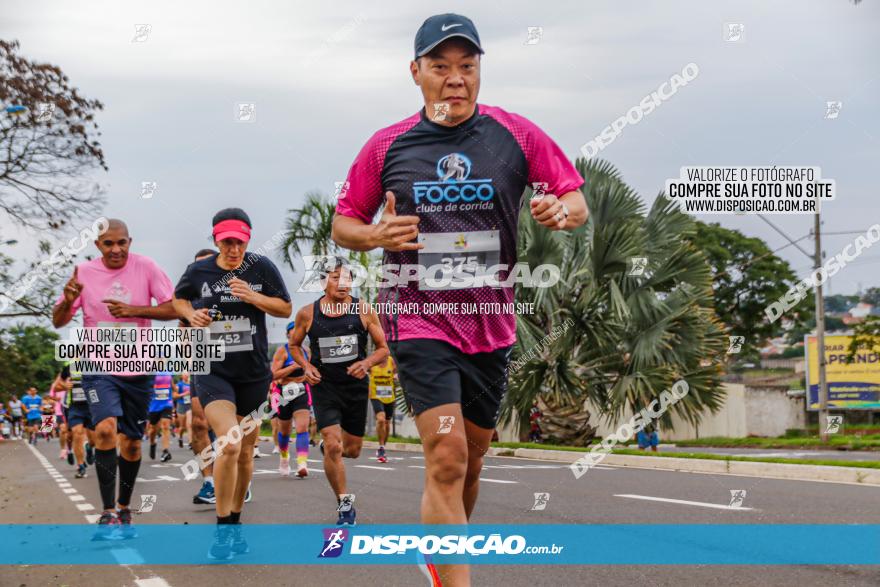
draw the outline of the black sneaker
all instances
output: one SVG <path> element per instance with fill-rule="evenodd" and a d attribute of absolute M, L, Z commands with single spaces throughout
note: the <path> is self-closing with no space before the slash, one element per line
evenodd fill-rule
<path fill-rule="evenodd" d="M 94 450 L 90 443 L 86 443 L 85 447 L 86 455 L 86 462 L 89 466 L 94 464 Z"/>
<path fill-rule="evenodd" d="M 232 538 L 231 549 L 234 555 L 239 555 L 248 554 L 250 551 L 249 546 L 243 534 L 243 528 L 241 524 L 232 525 Z"/>
<path fill-rule="evenodd" d="M 68 449 L 67 456 L 67 460 L 68 464 L 72 466 L 76 464 L 75 461 L 74 455 L 72 450 Z"/>
<path fill-rule="evenodd" d="M 78 468 L 76 473 L 75 474 L 75 478 L 82 479 L 80 478 L 85 478 L 87 475 L 86 470 L 86 466 L 85 464 L 81 464 Z"/>
<path fill-rule="evenodd" d="M 132 513 L 130 509 L 127 508 L 123 510 L 118 510 L 118 516 L 122 537 L 127 539 L 137 538 L 137 533 L 132 524 Z"/>
<path fill-rule="evenodd" d="M 209 550 L 208 557 L 211 560 L 229 560 L 233 558 L 232 545 L 232 534 L 234 526 L 225 524 L 218 524 L 215 531 L 214 538 L 214 542 Z"/>
<path fill-rule="evenodd" d="M 181 436 L 180 438 L 179 436 L 178 441 L 179 448 L 183 448 L 183 440 Z"/>
<path fill-rule="evenodd" d="M 102 541 L 117 540 L 121 539 L 120 526 L 120 522 L 115 513 L 108 511 L 104 511 L 97 522 L 98 528 L 91 540 L 94 541 Z"/>
<path fill-rule="evenodd" d="M 149 455 L 150 453 L 150 457 L 151 461 L 156 459 L 156 455 L 157 445 L 155 444 L 150 444 Z"/>
<path fill-rule="evenodd" d="M 166 449 L 162 451 L 161 462 L 167 462 L 171 460 L 172 456 L 170 452 Z"/>

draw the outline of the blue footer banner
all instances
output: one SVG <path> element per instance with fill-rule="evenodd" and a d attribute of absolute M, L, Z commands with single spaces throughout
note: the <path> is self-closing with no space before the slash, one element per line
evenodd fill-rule
<path fill-rule="evenodd" d="M 579 525 L 482 525 L 453 526 L 403 525 L 361 525 L 350 527 L 284 524 L 261 524 L 232 526 L 143 524 L 130 527 L 83 525 L 0 525 L 0 565 L 241 564 L 280 565 L 326 564 L 418 564 L 428 560 L 434 564 L 621 565 L 880 565 L 880 525 L 765 525 L 749 524 L 641 525 L 637 524 Z"/>

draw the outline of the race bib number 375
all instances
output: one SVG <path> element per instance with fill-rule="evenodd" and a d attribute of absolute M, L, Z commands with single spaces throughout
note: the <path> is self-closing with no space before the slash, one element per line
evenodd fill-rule
<path fill-rule="evenodd" d="M 482 287 L 495 283 L 494 270 L 490 274 L 489 270 L 500 263 L 500 241 L 499 230 L 484 231 L 437 233 L 423 233 L 419 235 L 419 242 L 425 246 L 418 253 L 419 265 L 425 268 L 425 277 L 419 281 L 419 290 L 450 290 Z"/>

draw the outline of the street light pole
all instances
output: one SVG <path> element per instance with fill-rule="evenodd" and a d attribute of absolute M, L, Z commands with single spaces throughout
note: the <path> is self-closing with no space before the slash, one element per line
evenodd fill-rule
<path fill-rule="evenodd" d="M 816 279 L 815 303 L 817 355 L 818 363 L 819 420 L 818 422 L 821 441 L 824 443 L 828 441 L 827 426 L 828 419 L 826 369 L 824 337 L 825 331 L 825 318 L 823 292 L 822 284 L 820 279 Z M 820 229 L 820 215 L 817 211 L 815 218 L 815 270 L 819 270 L 822 266 L 822 259 Z"/>

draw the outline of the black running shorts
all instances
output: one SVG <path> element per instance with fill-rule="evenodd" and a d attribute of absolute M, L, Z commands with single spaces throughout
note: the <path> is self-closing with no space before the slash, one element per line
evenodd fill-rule
<path fill-rule="evenodd" d="M 417 415 L 429 409 L 443 405 L 460 403 L 463 417 L 482 428 L 493 429 L 496 424 L 501 402 L 507 387 L 507 372 L 512 346 L 485 353 L 466 354 L 446 342 L 433 339 L 409 339 L 388 343 L 399 372 L 399 379 L 407 401 L 413 413 Z"/>

